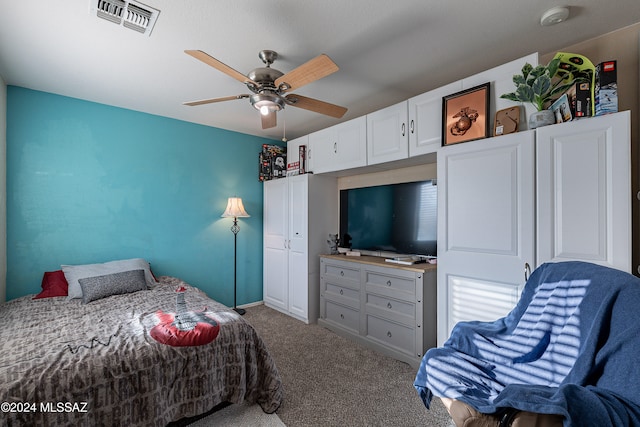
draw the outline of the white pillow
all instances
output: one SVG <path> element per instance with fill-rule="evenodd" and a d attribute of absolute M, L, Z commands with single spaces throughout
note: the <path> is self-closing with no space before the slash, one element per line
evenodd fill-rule
<path fill-rule="evenodd" d="M 152 287 L 156 282 L 151 272 L 149 263 L 143 259 L 139 258 L 134 259 L 120 260 L 97 264 L 73 265 L 61 265 L 62 270 L 69 285 L 68 290 L 68 299 L 83 298 L 82 288 L 78 280 L 84 278 L 94 277 L 140 269 L 144 270 L 145 280 L 148 287 Z"/>

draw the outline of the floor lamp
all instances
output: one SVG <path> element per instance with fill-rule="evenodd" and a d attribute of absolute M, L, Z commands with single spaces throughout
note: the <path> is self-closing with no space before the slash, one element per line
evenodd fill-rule
<path fill-rule="evenodd" d="M 237 218 L 242 217 L 250 217 L 250 215 L 246 212 L 242 202 L 242 199 L 238 197 L 230 197 L 225 211 L 220 217 L 233 217 L 233 223 L 231 230 L 234 235 L 234 304 L 233 309 L 241 315 L 244 315 L 246 311 L 241 308 L 237 308 L 236 304 L 237 286 L 237 265 L 236 261 L 237 257 L 237 235 L 240 230 L 238 223 Z"/>

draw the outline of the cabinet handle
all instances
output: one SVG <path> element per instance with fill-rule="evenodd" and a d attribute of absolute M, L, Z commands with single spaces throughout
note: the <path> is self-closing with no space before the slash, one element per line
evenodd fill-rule
<path fill-rule="evenodd" d="M 387 286 L 391 286 L 391 284 L 392 284 L 390 280 L 389 280 L 386 282 Z"/>
<path fill-rule="evenodd" d="M 340 289 L 339 293 L 341 294 L 339 295 L 343 295 L 344 294 L 343 289 Z"/>
<path fill-rule="evenodd" d="M 343 321 L 344 319 L 344 314 L 340 314 L 340 317 Z"/>
<path fill-rule="evenodd" d="M 340 275 L 343 276 L 344 276 L 344 271 L 341 270 Z"/>
<path fill-rule="evenodd" d="M 390 331 L 389 332 L 388 330 L 387 335 L 389 338 L 393 336 L 392 335 Z"/>
<path fill-rule="evenodd" d="M 404 138 L 405 134 L 405 123 L 402 123 L 401 129 L 402 131 L 402 135 Z"/>
<path fill-rule="evenodd" d="M 525 280 L 526 281 L 528 281 L 529 277 L 530 277 L 531 269 L 529 264 L 525 262 L 524 272 Z"/>
<path fill-rule="evenodd" d="M 388 309 L 392 309 L 392 304 L 389 302 L 388 301 L 387 307 Z"/>
<path fill-rule="evenodd" d="M 334 142 L 334 153 L 338 154 L 337 153 L 337 142 Z"/>
<path fill-rule="evenodd" d="M 414 132 L 414 122 L 413 118 L 410 122 L 410 133 L 413 134 Z"/>

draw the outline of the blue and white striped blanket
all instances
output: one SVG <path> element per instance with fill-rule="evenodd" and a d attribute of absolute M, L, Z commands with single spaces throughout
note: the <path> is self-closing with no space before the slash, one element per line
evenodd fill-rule
<path fill-rule="evenodd" d="M 483 413 L 499 413 L 508 407 L 531 412 L 564 415 L 564 426 L 640 426 L 640 336 L 640 279 L 621 271 L 584 262 L 543 263 L 531 276 L 516 307 L 505 317 L 493 322 L 461 322 L 455 326 L 449 339 L 443 347 L 431 349 L 425 354 L 414 384 L 428 409 L 433 396 L 446 397 L 463 401 Z"/>

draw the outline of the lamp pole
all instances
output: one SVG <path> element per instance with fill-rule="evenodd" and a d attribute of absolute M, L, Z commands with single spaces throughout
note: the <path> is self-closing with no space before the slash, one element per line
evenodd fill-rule
<path fill-rule="evenodd" d="M 246 313 L 246 310 L 237 307 L 237 235 L 241 228 L 238 226 L 237 217 L 233 216 L 233 224 L 231 230 L 234 235 L 234 309 L 238 314 L 243 315 Z"/>

